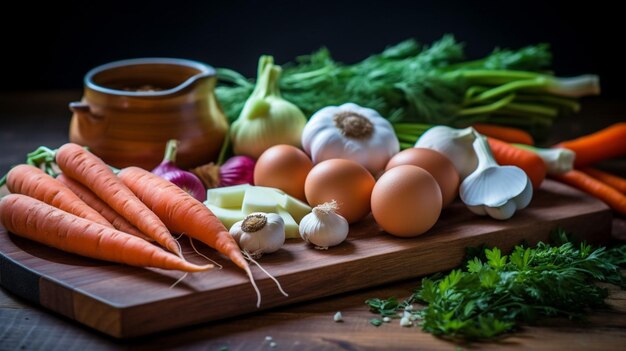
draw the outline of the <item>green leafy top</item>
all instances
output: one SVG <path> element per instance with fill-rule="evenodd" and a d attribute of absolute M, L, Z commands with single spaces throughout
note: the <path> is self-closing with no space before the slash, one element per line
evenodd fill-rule
<path fill-rule="evenodd" d="M 468 259 L 462 269 L 453 270 L 445 276 L 436 276 L 423 279 L 421 286 L 411 297 L 400 303 L 394 298 L 386 300 L 372 299 L 366 301 L 371 310 L 384 316 L 394 316 L 406 306 L 416 301 L 426 304 L 425 308 L 410 313 L 421 320 L 420 324 L 425 331 L 438 335 L 472 340 L 493 338 L 514 329 L 519 321 L 531 322 L 542 316 L 564 316 L 570 318 L 581 318 L 588 308 L 603 306 L 608 291 L 594 284 L 595 281 L 607 282 L 626 287 L 626 280 L 620 273 L 619 265 L 625 263 L 626 246 L 610 249 L 593 247 L 584 243 L 576 245 L 568 241 L 554 246 L 540 242 L 534 249 L 520 244 L 509 255 L 505 255 L 497 248 L 482 250 L 482 254 Z"/>
<path fill-rule="evenodd" d="M 480 60 L 464 62 L 465 56 L 462 44 L 456 41 L 452 35 L 447 35 L 429 46 L 421 45 L 412 39 L 403 41 L 350 66 L 334 60 L 328 49 L 323 48 L 309 55 L 298 57 L 295 62 L 285 64 L 280 89 L 286 99 L 294 103 L 309 117 L 322 107 L 352 102 L 375 109 L 392 121 L 417 121 L 435 123 L 451 122 L 462 106 L 468 86 L 462 77 L 441 74 L 451 70 L 471 70 L 475 69 L 540 71 L 548 67 L 551 57 L 546 44 L 532 46 L 515 51 L 509 50 L 496 50 L 490 55 Z M 230 69 L 217 69 L 221 84 L 215 91 L 230 120 L 238 116 L 246 99 L 253 89 L 253 82 Z"/>

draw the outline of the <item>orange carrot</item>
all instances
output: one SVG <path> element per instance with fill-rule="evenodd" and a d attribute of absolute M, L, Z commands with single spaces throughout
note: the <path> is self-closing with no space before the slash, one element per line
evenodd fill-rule
<path fill-rule="evenodd" d="M 496 162 L 501 165 L 513 165 L 519 167 L 527 174 L 531 181 L 534 189 L 538 189 L 546 176 L 547 172 L 547 167 L 543 160 L 536 154 L 529 150 L 518 148 L 500 140 L 492 138 L 488 138 L 488 141 Z"/>
<path fill-rule="evenodd" d="M 115 228 L 121 231 L 141 238 L 150 241 L 154 241 L 152 238 L 148 237 L 142 233 L 125 219 L 116 212 L 107 204 L 99 198 L 90 190 L 78 182 L 62 174 L 60 174 L 56 179 L 67 187 L 83 201 L 92 208 L 101 214 Z"/>
<path fill-rule="evenodd" d="M 555 179 L 562 182 L 577 188 L 599 199 L 604 202 L 615 211 L 623 215 L 626 215 L 626 196 L 608 185 L 578 170 L 573 170 L 566 173 L 558 175 L 550 175 Z"/>
<path fill-rule="evenodd" d="M 162 178 L 140 168 L 134 167 L 129 167 L 122 170 L 118 175 L 122 182 L 144 203 L 159 217 L 172 232 L 185 234 L 206 244 L 227 256 L 238 266 L 243 269 L 248 269 L 248 265 L 241 253 L 238 245 L 221 222 L 207 207 L 174 184 Z"/>
<path fill-rule="evenodd" d="M 485 135 L 485 136 L 494 138 L 510 143 L 515 143 L 529 145 L 534 145 L 534 140 L 532 136 L 527 132 L 523 130 L 511 127 L 489 124 L 482 123 L 478 123 L 471 126 L 481 134 Z"/>
<path fill-rule="evenodd" d="M 592 168 L 585 168 L 580 170 L 581 171 L 606 184 L 625 194 L 626 194 L 626 179 L 607 172 Z"/>
<path fill-rule="evenodd" d="M 246 272 L 259 297 L 257 307 L 260 303 L 260 295 L 257 289 L 250 269 L 238 245 L 223 224 L 207 207 L 176 185 L 156 175 L 137 167 L 129 167 L 122 170 L 118 175 L 122 182 L 136 194 L 142 202 L 149 206 L 152 211 L 159 216 L 172 232 L 183 233 L 204 243 L 230 258 L 235 264 Z"/>
<path fill-rule="evenodd" d="M 142 267 L 150 267 L 191 272 L 205 271 L 213 267 L 212 265 L 200 266 L 190 263 L 155 246 L 139 238 L 79 217 L 56 208 L 28 196 L 17 194 L 10 194 L 0 199 L 0 222 L 12 233 L 46 245 L 54 248 L 92 258 Z"/>
<path fill-rule="evenodd" d="M 37 199 L 55 207 L 75 215 L 111 228 L 113 228 L 112 224 L 99 213 L 84 202 L 62 183 L 47 174 L 40 169 L 30 165 L 22 164 L 11 169 L 7 175 L 7 188 L 11 193 L 22 194 Z"/>
<path fill-rule="evenodd" d="M 143 203 L 118 179 L 110 168 L 99 158 L 77 144 L 69 143 L 59 148 L 56 153 L 55 160 L 65 175 L 81 183 L 92 191 L 118 213 L 145 234 L 169 250 L 182 257 L 178 244 L 161 220 Z"/>
<path fill-rule="evenodd" d="M 591 134 L 557 144 L 556 147 L 561 147 L 569 149 L 575 152 L 576 156 L 575 163 L 576 168 L 586 167 L 607 159 L 626 156 L 626 122 L 621 122 L 612 125 L 606 128 Z"/>

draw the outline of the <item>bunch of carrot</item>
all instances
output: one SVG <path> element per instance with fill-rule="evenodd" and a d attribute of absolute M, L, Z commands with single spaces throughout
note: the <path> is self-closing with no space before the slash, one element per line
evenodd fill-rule
<path fill-rule="evenodd" d="M 548 173 L 551 178 L 577 188 L 601 200 L 611 207 L 617 214 L 626 215 L 626 179 L 610 173 L 590 167 L 602 161 L 619 157 L 626 157 L 626 122 L 621 122 L 613 125 L 594 133 L 557 144 L 552 148 L 561 148 L 573 151 L 575 155 L 574 169 L 562 173 L 556 172 L 547 172 L 545 164 L 536 152 L 528 150 L 499 141 L 495 137 L 511 143 L 532 144 L 532 140 L 529 135 L 525 137 L 523 131 L 507 127 L 503 128 L 488 126 L 475 126 L 479 132 L 490 136 L 489 142 L 497 162 L 501 164 L 508 164 L 515 165 L 523 169 L 529 176 L 535 188 Z"/>
<path fill-rule="evenodd" d="M 208 245 L 228 257 L 248 275 L 258 295 L 257 305 L 260 305 L 260 294 L 254 282 L 249 265 L 229 232 L 208 208 L 181 189 L 168 181 L 142 169 L 131 167 L 124 169 L 117 175 L 98 157 L 76 144 L 67 143 L 55 151 L 54 160 L 63 173 L 55 179 L 33 165 L 18 165 L 7 174 L 6 185 L 11 193 L 0 200 L 0 222 L 13 233 L 58 249 L 93 258 L 137 266 L 196 272 L 211 269 L 213 265 L 198 266 L 184 260 L 178 243 L 170 232 L 183 233 Z M 149 242 L 154 241 L 172 253 Z"/>
<path fill-rule="evenodd" d="M 619 214 L 626 215 L 626 179 L 607 172 L 592 168 L 592 166 L 602 161 L 619 157 L 626 157 L 626 122 L 620 122 L 591 134 L 557 144 L 555 147 L 561 147 L 571 150 L 576 154 L 575 169 L 567 173 L 550 175 L 555 179 L 580 189 L 603 201 Z"/>
<path fill-rule="evenodd" d="M 546 165 L 538 155 L 532 148 L 526 149 L 511 145 L 494 138 L 498 138 L 512 143 L 533 144 L 529 136 L 524 136 L 524 132 L 507 127 L 503 128 L 488 126 L 474 126 L 482 133 L 490 136 L 489 143 L 497 163 L 515 165 L 523 169 L 529 176 L 536 189 L 547 173 L 551 178 L 577 188 L 603 201 L 619 214 L 626 215 L 626 179 L 610 173 L 590 167 L 602 161 L 619 157 L 626 157 L 626 123 L 621 122 L 591 134 L 557 144 L 553 148 L 561 148 L 573 151 L 575 155 L 574 169 L 561 173 L 557 172 L 547 172 Z"/>

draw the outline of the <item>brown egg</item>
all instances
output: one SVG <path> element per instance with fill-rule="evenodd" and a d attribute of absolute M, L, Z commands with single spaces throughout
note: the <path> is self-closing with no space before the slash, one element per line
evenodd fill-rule
<path fill-rule="evenodd" d="M 375 179 L 370 172 L 358 163 L 350 160 L 342 159 L 332 159 L 321 162 L 313 167 L 306 179 L 305 188 L 306 199 L 311 206 L 316 206 L 323 203 L 335 200 L 339 207 L 337 212 L 345 218 L 349 223 L 353 223 L 365 217 L 370 211 L 370 201 L 371 193 L 375 183 Z"/>
<path fill-rule="evenodd" d="M 278 188 L 299 199 L 305 201 L 304 185 L 308 174 L 313 166 L 312 162 L 306 154 L 300 149 L 290 145 L 276 145 L 263 152 L 256 163 L 254 171 L 254 185 Z"/>
<path fill-rule="evenodd" d="M 444 155 L 434 150 L 425 148 L 410 148 L 400 152 L 391 158 L 386 167 L 387 170 L 400 165 L 412 165 L 420 167 L 429 172 L 435 179 L 439 185 L 442 193 L 443 203 L 444 209 L 455 200 L 458 194 L 460 179 L 459 175 L 453 163 Z"/>
<path fill-rule="evenodd" d="M 412 237 L 422 234 L 431 228 L 439 218 L 442 207 L 442 198 L 439 186 L 433 176 L 425 170 L 416 166 L 408 165 L 400 165 L 385 172 L 379 179 L 374 187 L 371 198 L 371 207 L 373 216 L 379 226 L 392 235 L 403 237 Z"/>

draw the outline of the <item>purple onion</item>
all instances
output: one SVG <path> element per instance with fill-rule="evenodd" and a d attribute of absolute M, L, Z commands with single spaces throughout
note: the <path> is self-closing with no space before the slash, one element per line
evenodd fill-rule
<path fill-rule="evenodd" d="M 173 183 L 182 189 L 200 202 L 207 200 L 206 190 L 201 180 L 194 174 L 183 170 L 175 165 L 178 142 L 177 140 L 172 139 L 167 142 L 164 159 L 156 168 L 151 172 Z"/>
<path fill-rule="evenodd" d="M 226 161 L 219 169 L 219 187 L 232 186 L 242 184 L 249 184 L 253 185 L 253 181 L 254 169 L 256 162 L 253 158 L 246 156 L 234 156 Z"/>

